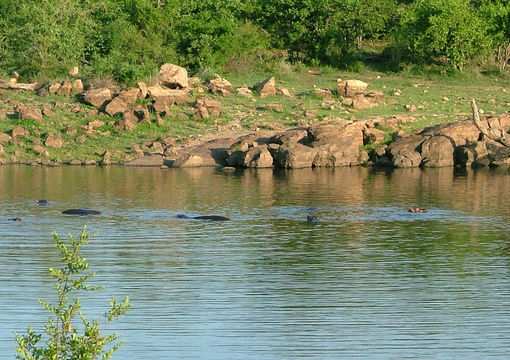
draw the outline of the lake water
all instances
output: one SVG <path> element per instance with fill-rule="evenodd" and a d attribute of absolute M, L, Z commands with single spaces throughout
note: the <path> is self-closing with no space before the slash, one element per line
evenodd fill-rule
<path fill-rule="evenodd" d="M 89 232 L 98 232 L 83 250 L 92 270 L 98 272 L 91 284 L 107 286 L 103 292 L 85 294 L 82 307 L 91 320 L 106 312 L 111 295 L 131 297 L 132 309 L 107 329 L 121 334 L 126 342 L 113 359 L 461 359 L 508 359 L 510 346 L 510 175 L 507 170 L 456 171 L 452 169 L 417 169 L 389 171 L 355 168 L 278 171 L 269 169 L 226 173 L 213 169 L 172 169 L 112 167 L 56 167 L 0 166 L 0 359 L 14 359 L 14 331 L 24 333 L 29 325 L 41 333 L 48 316 L 36 299 L 54 299 L 48 268 L 59 264 L 51 233 L 78 235 L 85 224 Z M 177 219 L 178 213 L 193 215 L 219 214 L 232 218 L 228 223 Z M 103 212 L 98 216 L 71 216 L 60 214 L 64 209 L 86 206 Z M 427 214 L 410 214 L 408 207 L 427 207 Z M 309 212 L 320 218 L 315 227 L 305 222 Z M 36 206 L 35 199 L 51 199 L 50 207 Z M 10 217 L 23 217 L 21 222 L 8 221 Z"/>

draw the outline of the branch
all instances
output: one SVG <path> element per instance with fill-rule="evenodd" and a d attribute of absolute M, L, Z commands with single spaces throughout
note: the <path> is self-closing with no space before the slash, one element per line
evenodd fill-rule
<path fill-rule="evenodd" d="M 473 112 L 473 120 L 474 124 L 478 129 L 481 133 L 489 139 L 494 141 L 506 147 L 510 148 L 510 142 L 506 137 L 504 129 L 500 130 L 502 135 L 500 136 L 495 135 L 492 129 L 486 128 L 482 125 L 479 114 L 477 105 L 474 99 L 471 100 L 471 105 Z"/>
<path fill-rule="evenodd" d="M 41 85 L 37 83 L 13 83 L 0 80 L 0 89 L 7 89 L 28 90 L 33 90 L 31 91 L 38 89 Z"/>

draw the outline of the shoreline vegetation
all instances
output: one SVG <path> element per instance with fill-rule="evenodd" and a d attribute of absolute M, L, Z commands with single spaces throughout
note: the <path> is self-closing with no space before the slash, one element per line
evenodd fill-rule
<path fill-rule="evenodd" d="M 486 144 L 487 133 L 467 128 L 455 131 L 471 134 L 457 139 L 429 127 L 472 119 L 471 99 L 477 99 L 482 125 L 502 140 L 508 131 L 506 121 L 509 107 L 510 77 L 507 66 L 510 59 L 510 2 L 499 0 L 326 0 L 314 3 L 294 0 L 211 0 L 197 1 L 121 0 L 92 1 L 70 0 L 57 4 L 52 1 L 7 0 L 0 3 L 0 153 L 0 164 L 19 163 L 34 165 L 107 165 L 198 166 L 223 165 L 243 167 L 282 167 L 384 165 L 398 167 L 464 165 L 456 159 L 459 146 L 471 148 L 468 163 L 502 166 L 505 152 Z M 446 161 L 431 162 L 422 144 L 429 137 L 448 136 L 453 148 Z M 428 129 L 428 136 L 416 142 L 404 162 L 398 161 L 392 147 Z M 299 165 L 289 160 L 304 145 L 310 158 Z"/>

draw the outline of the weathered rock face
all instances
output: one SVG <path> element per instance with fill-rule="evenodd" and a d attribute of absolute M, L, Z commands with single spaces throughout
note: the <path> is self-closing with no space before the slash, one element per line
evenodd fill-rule
<path fill-rule="evenodd" d="M 83 95 L 83 100 L 89 104 L 94 106 L 98 108 L 102 107 L 104 103 L 112 99 L 113 95 L 112 91 L 110 89 L 106 88 L 99 88 L 97 89 L 93 89 L 86 91 Z"/>
<path fill-rule="evenodd" d="M 126 162 L 125 165 L 130 166 L 162 166 L 163 164 L 163 156 L 159 154 L 149 154 L 151 155 L 146 155 Z"/>
<path fill-rule="evenodd" d="M 242 166 L 249 168 L 267 168 L 273 166 L 273 158 L 268 149 L 268 146 L 264 144 L 260 146 L 250 148 L 245 152 L 243 161 Z"/>
<path fill-rule="evenodd" d="M 418 167 L 421 165 L 422 157 L 419 151 L 420 145 L 424 142 L 426 138 L 422 136 L 418 135 L 409 135 L 411 136 L 403 137 L 399 138 L 388 147 L 387 152 L 392 162 L 393 166 L 399 168 Z"/>
<path fill-rule="evenodd" d="M 244 84 L 244 85 L 236 89 L 237 94 L 244 97 L 251 98 L 253 97 L 252 92 L 248 87 L 248 86 Z"/>
<path fill-rule="evenodd" d="M 421 146 L 421 152 L 422 160 L 420 165 L 423 167 L 435 167 L 454 166 L 454 147 L 452 141 L 448 138 L 444 136 L 432 136 L 424 141 Z"/>
<path fill-rule="evenodd" d="M 269 77 L 271 78 L 266 79 L 263 81 L 258 83 L 253 86 L 253 89 L 259 93 L 260 97 L 264 98 L 264 97 L 276 95 L 276 82 L 274 77 Z"/>
<path fill-rule="evenodd" d="M 211 80 L 210 80 L 208 84 L 208 89 L 209 87 L 210 92 L 220 94 L 224 96 L 230 95 L 233 91 L 233 88 L 231 83 L 227 80 L 223 78 L 219 77 L 216 78 Z"/>
<path fill-rule="evenodd" d="M 386 137 L 386 132 L 376 128 L 368 128 L 362 130 L 363 136 L 363 144 L 366 145 L 374 144 L 378 144 L 384 141 Z"/>
<path fill-rule="evenodd" d="M 273 159 L 274 164 L 278 167 L 283 168 L 303 168 L 312 167 L 317 150 L 313 148 L 297 143 L 296 144 L 286 145 L 279 146 L 275 149 L 270 148 Z"/>
<path fill-rule="evenodd" d="M 187 70 L 179 66 L 172 64 L 165 64 L 161 66 L 159 73 L 159 82 L 161 85 L 170 89 L 183 89 L 188 87 L 188 77 Z"/>
<path fill-rule="evenodd" d="M 300 143 L 304 144 L 308 142 L 308 131 L 304 129 L 292 129 L 277 134 L 271 137 L 268 142 L 272 143 L 282 145 L 286 144 L 287 145 L 294 143 Z"/>

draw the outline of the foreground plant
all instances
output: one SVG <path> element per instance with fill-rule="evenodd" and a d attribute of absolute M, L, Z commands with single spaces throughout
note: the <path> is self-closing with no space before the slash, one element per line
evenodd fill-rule
<path fill-rule="evenodd" d="M 50 268 L 49 272 L 56 282 L 55 287 L 59 301 L 54 305 L 39 299 L 39 303 L 52 314 L 45 326 L 46 341 L 40 345 L 43 334 L 36 334 L 30 326 L 26 335 L 20 335 L 16 332 L 17 352 L 16 359 L 37 360 L 82 359 L 87 360 L 100 359 L 108 359 L 124 343 L 119 340 L 119 334 L 102 334 L 101 324 L 105 328 L 109 322 L 126 313 L 130 309 L 129 296 L 119 303 L 113 295 L 110 304 L 110 310 L 104 314 L 104 324 L 97 320 L 89 321 L 81 311 L 80 298 L 74 294 L 79 291 L 100 291 L 104 287 L 92 287 L 86 283 L 96 274 L 92 272 L 87 272 L 89 265 L 84 258 L 79 255 L 80 247 L 91 242 L 85 226 L 77 240 L 69 233 L 69 243 L 63 242 L 56 232 L 52 234 L 60 254 L 63 265 L 60 269 Z M 78 316 L 81 320 L 81 326 L 73 327 L 73 320 Z"/>

